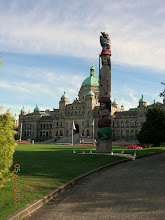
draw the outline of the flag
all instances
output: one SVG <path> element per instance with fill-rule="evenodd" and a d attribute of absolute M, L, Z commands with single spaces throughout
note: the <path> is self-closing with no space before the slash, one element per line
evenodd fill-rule
<path fill-rule="evenodd" d="M 73 120 L 73 122 L 72 129 L 75 130 L 76 130 L 75 125 Z"/>
<path fill-rule="evenodd" d="M 94 119 L 92 122 L 92 126 L 94 126 Z"/>

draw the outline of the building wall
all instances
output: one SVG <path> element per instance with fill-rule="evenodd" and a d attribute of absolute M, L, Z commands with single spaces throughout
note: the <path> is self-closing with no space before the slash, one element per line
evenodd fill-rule
<path fill-rule="evenodd" d="M 59 109 L 53 109 L 53 113 L 49 114 L 39 112 L 35 112 L 27 114 L 24 112 L 20 114 L 19 119 L 19 125 L 20 127 L 22 122 L 22 140 L 33 139 L 36 141 L 42 141 L 47 140 L 53 138 L 58 138 L 64 136 L 72 136 L 72 130 L 73 120 L 75 124 L 80 136 L 89 137 L 93 137 L 93 128 L 92 123 L 94 119 L 95 123 L 94 131 L 95 137 L 97 137 L 99 114 L 99 86 L 85 86 L 80 89 L 79 94 L 79 99 L 75 99 L 73 103 L 69 103 L 68 98 L 61 98 L 59 105 Z M 112 122 L 112 128 L 113 140 L 136 140 L 136 134 L 141 130 L 142 124 L 146 121 L 145 113 L 149 107 L 153 107 L 153 105 L 147 106 L 147 103 L 139 103 L 136 109 L 131 109 L 128 111 L 123 111 L 119 108 L 117 104 L 112 104 L 111 108 Z M 165 101 L 164 104 L 158 103 L 156 104 L 165 110 Z M 87 95 L 91 88 L 95 95 Z"/>

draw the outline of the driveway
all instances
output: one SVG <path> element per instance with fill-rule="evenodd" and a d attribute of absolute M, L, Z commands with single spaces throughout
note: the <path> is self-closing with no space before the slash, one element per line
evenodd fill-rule
<path fill-rule="evenodd" d="M 104 220 L 144 220 L 165 220 L 165 153 L 147 157 L 126 163 L 122 163 L 120 164 L 94 174 L 82 181 L 77 185 L 56 198 L 40 209 L 30 217 L 27 219 L 32 220 L 97 220 L 95 219 Z"/>

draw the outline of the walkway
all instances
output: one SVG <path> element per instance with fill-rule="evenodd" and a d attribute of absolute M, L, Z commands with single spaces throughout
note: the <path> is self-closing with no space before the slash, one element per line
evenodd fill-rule
<path fill-rule="evenodd" d="M 126 163 L 121 164 L 92 175 L 77 185 L 60 196 L 51 201 L 49 204 L 43 207 L 29 218 L 29 220 L 97 220 L 148 220 L 165 220 L 165 153 L 153 156 L 147 157 Z"/>

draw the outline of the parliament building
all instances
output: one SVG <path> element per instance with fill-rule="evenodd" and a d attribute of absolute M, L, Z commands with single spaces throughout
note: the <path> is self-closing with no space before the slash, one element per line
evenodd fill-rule
<path fill-rule="evenodd" d="M 82 138 L 86 138 L 87 137 L 93 139 L 93 132 L 96 139 L 97 137 L 99 114 L 99 80 L 95 75 L 95 69 L 92 64 L 90 71 L 90 76 L 85 79 L 82 83 L 78 95 L 78 99 L 76 98 L 71 104 L 66 92 L 61 96 L 61 100 L 59 102 L 59 108 L 52 111 L 47 110 L 45 111 L 40 111 L 37 105 L 35 108 L 33 113 L 26 113 L 24 106 L 19 116 L 19 129 L 21 132 L 21 139 L 26 140 L 30 139 L 36 142 L 40 142 L 45 141 L 50 139 L 59 140 L 64 137 L 72 137 L 73 120 L 74 122 L 76 130 L 74 132 Z M 163 100 L 163 104 L 158 102 L 148 106 L 146 101 L 143 95 L 142 95 L 136 108 L 132 108 L 124 112 L 124 107 L 123 105 L 120 107 L 115 99 L 111 104 L 112 126 L 112 130 L 113 140 L 116 141 L 122 140 L 125 141 L 136 141 L 136 135 L 140 130 L 145 120 L 145 113 L 148 108 L 156 104 L 157 105 L 165 110 L 165 97 Z M 94 122 L 94 133 L 93 130 L 93 120 Z"/>

